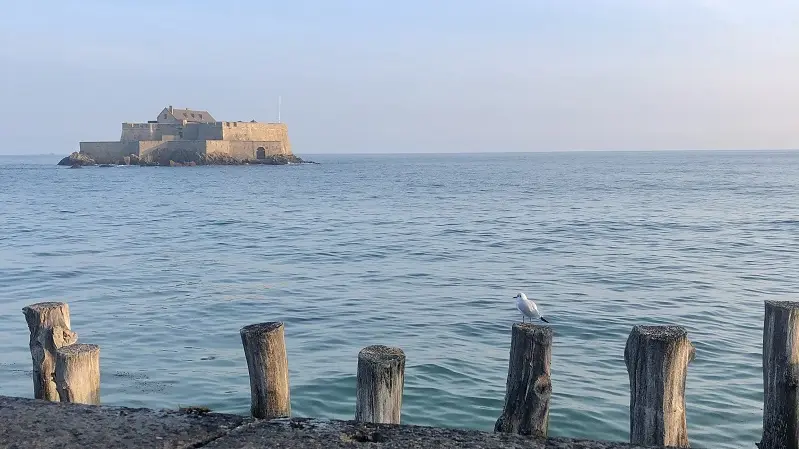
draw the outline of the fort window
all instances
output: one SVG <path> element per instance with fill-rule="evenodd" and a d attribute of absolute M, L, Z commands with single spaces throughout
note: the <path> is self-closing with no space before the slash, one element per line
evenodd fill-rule
<path fill-rule="evenodd" d="M 258 147 L 256 151 L 256 158 L 259 159 L 265 159 L 266 157 L 266 152 L 264 147 Z"/>

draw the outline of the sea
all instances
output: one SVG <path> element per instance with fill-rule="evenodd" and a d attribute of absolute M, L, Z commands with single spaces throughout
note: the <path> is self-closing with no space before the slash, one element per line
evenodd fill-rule
<path fill-rule="evenodd" d="M 303 155 L 320 164 L 279 166 L 127 167 L 69 169 L 55 166 L 61 156 L 0 156 L 0 395 L 33 397 L 28 332 L 21 308 L 40 301 L 68 302 L 78 342 L 100 345 L 102 404 L 159 408 L 204 406 L 219 412 L 249 414 L 250 398 L 248 372 L 239 332 L 244 325 L 268 321 L 285 322 L 292 415 L 344 419 L 354 418 L 357 357 L 360 349 L 375 344 L 401 347 L 407 356 L 402 423 L 491 431 L 503 407 L 512 325 L 522 320 L 512 298 L 521 290 L 534 299 L 554 330 L 549 436 L 629 441 L 629 380 L 624 360 L 625 341 L 634 325 L 684 325 L 697 352 L 685 382 L 688 434 L 692 447 L 751 448 L 760 438 L 763 406 L 762 337 L 764 300 L 797 300 L 799 279 L 799 151 L 757 151 L 567 152 L 468 154 Z"/>

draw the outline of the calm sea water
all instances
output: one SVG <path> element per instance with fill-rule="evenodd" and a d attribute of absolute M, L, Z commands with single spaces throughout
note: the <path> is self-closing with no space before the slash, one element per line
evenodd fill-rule
<path fill-rule="evenodd" d="M 322 165 L 272 167 L 92 168 L 73 170 L 54 166 L 60 157 L 0 157 L 0 394 L 32 397 L 28 333 L 20 308 L 35 301 L 68 301 L 79 341 L 101 345 L 102 400 L 105 404 L 154 407 L 205 405 L 222 412 L 249 413 L 249 383 L 238 330 L 244 325 L 268 320 L 284 320 L 290 368 L 292 409 L 295 415 L 352 419 L 358 350 L 370 344 L 400 345 L 407 354 L 403 422 L 491 430 L 502 408 L 512 323 L 520 320 L 511 297 L 520 289 L 535 299 L 554 327 L 550 435 L 628 440 L 629 385 L 622 352 L 629 332 L 635 324 L 677 324 L 685 326 L 698 352 L 686 379 L 689 436 L 694 447 L 751 447 L 760 437 L 762 413 L 761 357 L 764 299 L 795 300 L 799 282 L 799 152 L 755 152 L 561 153 L 470 155 L 314 156 Z"/>

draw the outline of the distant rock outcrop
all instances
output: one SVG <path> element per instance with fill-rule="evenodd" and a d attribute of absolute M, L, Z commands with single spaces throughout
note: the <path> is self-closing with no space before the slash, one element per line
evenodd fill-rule
<path fill-rule="evenodd" d="M 69 156 L 62 159 L 58 164 L 62 166 L 75 166 L 96 165 L 96 162 L 90 157 L 84 154 L 77 152 L 73 152 Z"/>
<path fill-rule="evenodd" d="M 269 155 L 260 159 L 251 159 L 241 160 L 226 154 L 220 153 L 203 154 L 195 151 L 179 150 L 173 150 L 168 152 L 153 152 L 142 158 L 134 154 L 126 156 L 113 164 L 105 164 L 101 166 L 122 165 L 159 166 L 170 166 L 175 167 L 205 165 L 277 165 L 300 164 L 319 164 L 311 161 L 306 161 L 292 154 L 285 154 Z M 98 165 L 95 160 L 83 153 L 73 152 L 70 156 L 63 158 L 57 165 L 76 166 Z"/>
<path fill-rule="evenodd" d="M 238 159 L 226 154 L 217 153 L 205 154 L 201 154 L 194 152 L 186 152 L 174 151 L 166 155 L 161 155 L 158 161 L 153 162 L 141 160 L 139 165 L 180 166 L 213 165 L 277 165 L 300 164 L 317 164 L 314 162 L 306 161 L 292 154 L 284 155 L 286 154 L 270 155 L 260 159 L 250 159 L 244 160 Z"/>
<path fill-rule="evenodd" d="M 290 154 L 279 154 L 267 156 L 263 159 L 248 160 L 246 163 L 251 164 L 274 165 L 301 164 L 306 163 L 315 164 L 315 162 L 305 161 L 297 156 Z"/>
<path fill-rule="evenodd" d="M 139 165 L 139 157 L 135 154 L 131 154 L 128 156 L 124 157 L 121 165 Z"/>

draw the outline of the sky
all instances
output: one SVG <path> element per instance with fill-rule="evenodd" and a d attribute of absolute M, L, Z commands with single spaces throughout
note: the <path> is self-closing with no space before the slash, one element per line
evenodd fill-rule
<path fill-rule="evenodd" d="M 208 1 L 200 0 L 66 0 L 60 1 L 0 0 L 0 154 L 67 154 L 78 149 L 79 141 L 119 140 L 122 122 L 147 122 L 166 106 L 206 109 L 219 121 L 277 121 L 278 97 L 282 98 L 281 118 L 287 125 L 295 154 L 700 149 L 799 149 L 799 1 L 785 0 L 406 0 L 397 3 L 375 0 Z"/>

